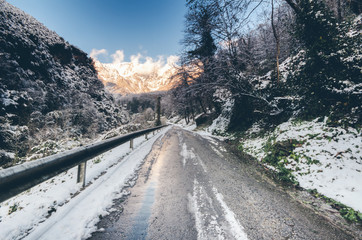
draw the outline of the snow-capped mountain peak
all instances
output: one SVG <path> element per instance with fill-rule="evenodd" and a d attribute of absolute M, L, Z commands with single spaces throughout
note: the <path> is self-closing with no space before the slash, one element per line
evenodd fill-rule
<path fill-rule="evenodd" d="M 94 59 L 96 69 L 98 73 L 98 76 L 109 90 L 114 93 L 126 94 L 127 93 L 141 93 L 159 91 L 166 91 L 171 89 L 175 84 L 177 80 L 171 77 L 176 73 L 176 63 L 178 59 L 176 56 L 171 56 L 167 58 L 166 64 L 161 58 L 156 61 L 149 57 L 143 57 L 139 54 L 135 56 L 132 56 L 130 62 L 125 62 L 115 61 L 112 63 L 102 63 L 96 59 Z M 140 62 L 141 58 L 145 59 L 145 62 Z"/>

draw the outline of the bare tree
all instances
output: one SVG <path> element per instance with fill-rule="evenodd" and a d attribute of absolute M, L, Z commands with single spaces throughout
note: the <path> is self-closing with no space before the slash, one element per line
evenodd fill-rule
<path fill-rule="evenodd" d="M 275 25 L 274 20 L 274 0 L 271 0 L 271 24 L 273 32 L 274 37 L 276 42 L 276 61 L 277 79 L 277 83 L 279 84 L 280 75 L 279 64 L 280 46 L 280 39 L 279 34 Z"/>

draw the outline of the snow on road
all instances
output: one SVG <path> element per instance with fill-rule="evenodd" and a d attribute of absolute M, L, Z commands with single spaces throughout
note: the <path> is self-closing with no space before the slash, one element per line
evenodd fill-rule
<path fill-rule="evenodd" d="M 189 150 L 188 151 L 187 146 L 184 142 L 183 145 L 182 144 L 180 154 L 182 157 L 183 167 L 185 167 L 187 160 L 192 160 L 192 164 L 196 166 L 197 165 L 201 165 L 202 168 L 205 173 L 207 172 L 207 168 L 206 166 L 200 158 L 194 153 L 196 149 L 192 148 Z"/>
<path fill-rule="evenodd" d="M 225 214 L 225 217 L 228 222 L 229 223 L 231 232 L 235 239 L 242 240 L 246 240 L 248 239 L 243 227 L 236 218 L 234 212 L 232 212 L 225 202 L 222 194 L 218 192 L 216 188 L 214 186 L 213 191 Z"/>
<path fill-rule="evenodd" d="M 201 240 L 214 239 L 222 240 L 226 239 L 226 234 L 225 230 L 222 225 L 218 219 L 219 217 L 214 207 L 212 199 L 205 190 L 203 186 L 195 179 L 194 180 L 193 194 L 192 195 L 189 193 L 188 197 L 190 205 L 190 210 L 194 213 L 195 219 L 195 224 L 197 232 L 197 239 Z"/>
<path fill-rule="evenodd" d="M 229 208 L 224 200 L 223 196 L 213 185 L 212 181 L 203 179 L 202 173 L 198 173 L 193 183 L 193 192 L 188 194 L 189 208 L 193 214 L 195 219 L 195 225 L 197 232 L 197 239 L 201 240 L 216 239 L 214 240 L 233 239 L 244 240 L 248 239 L 243 227 L 237 219 L 234 213 Z M 206 165 L 197 153 L 196 149 L 187 145 L 180 131 L 178 135 L 180 147 L 180 154 L 183 164 L 183 169 L 187 163 L 194 168 L 198 165 L 206 177 L 208 173 Z M 217 142 L 208 135 L 202 137 L 211 142 L 216 146 L 218 146 Z M 215 147 L 211 147 L 219 157 L 225 157 Z M 207 186 L 209 186 L 209 191 L 207 191 Z M 198 180 L 199 177 L 202 180 Z"/>
<path fill-rule="evenodd" d="M 202 240 L 216 239 L 219 240 L 229 239 L 232 238 L 240 240 L 246 240 L 248 239 L 243 227 L 236 218 L 234 213 L 232 212 L 224 201 L 222 196 L 214 186 L 212 192 L 208 194 L 204 186 L 194 179 L 193 195 L 189 194 L 188 197 L 190 204 L 190 210 L 194 213 L 197 232 L 197 239 Z M 217 204 L 220 205 L 223 213 L 221 217 L 216 209 L 218 209 Z M 212 197 L 216 197 L 218 203 L 214 202 Z M 226 221 L 222 221 L 224 217 Z"/>
<path fill-rule="evenodd" d="M 146 141 L 144 135 L 134 140 L 134 145 L 135 149 L 131 151 L 128 143 L 123 144 L 109 151 L 94 159 L 87 162 L 87 177 L 86 184 L 90 185 L 81 191 L 81 184 L 75 184 L 77 169 L 76 167 L 45 182 L 0 204 L 0 239 L 19 239 L 23 238 L 30 232 L 30 234 L 24 239 L 51 239 L 57 236 L 57 239 L 83 239 L 90 236 L 91 232 L 96 231 L 96 224 L 99 220 L 99 216 L 103 216 L 108 214 L 107 210 L 111 207 L 114 199 L 122 196 L 121 189 L 128 184 L 128 181 L 134 177 L 137 169 L 139 168 L 147 154 L 151 151 L 153 143 L 169 129 L 167 128 Z"/>
<path fill-rule="evenodd" d="M 187 160 L 187 159 L 191 157 L 191 158 L 195 156 L 192 156 L 190 155 L 194 153 L 189 151 L 188 152 L 187 147 L 185 143 L 183 143 L 180 154 L 181 154 L 183 163 L 183 167 L 185 167 Z"/>

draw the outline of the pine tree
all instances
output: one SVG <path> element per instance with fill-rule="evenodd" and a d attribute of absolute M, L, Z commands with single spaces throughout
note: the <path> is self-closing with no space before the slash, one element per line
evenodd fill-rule
<path fill-rule="evenodd" d="M 356 101 L 352 99 L 356 98 L 343 91 L 343 86 L 345 81 L 356 82 L 361 71 L 355 65 L 343 60 L 348 52 L 348 46 L 356 46 L 348 42 L 351 38 L 346 35 L 350 28 L 343 24 L 339 24 L 333 13 L 326 6 L 324 1 L 320 0 L 315 1 L 303 0 L 295 2 L 291 0 L 286 0 L 294 10 L 296 14 L 296 35 L 304 45 L 306 51 L 305 62 L 303 69 L 292 84 L 297 85 L 298 95 L 303 96 L 302 104 L 305 109 L 305 114 L 311 117 L 318 115 L 329 113 L 330 107 L 334 105 L 338 102 L 343 102 L 345 106 L 354 106 Z M 360 35 L 352 41 L 360 41 Z"/>

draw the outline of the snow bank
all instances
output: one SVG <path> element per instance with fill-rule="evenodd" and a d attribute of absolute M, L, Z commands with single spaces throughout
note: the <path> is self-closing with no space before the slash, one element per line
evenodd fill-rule
<path fill-rule="evenodd" d="M 217 89 L 215 93 L 214 94 L 214 99 L 216 102 L 220 102 L 222 106 L 222 110 L 220 115 L 215 119 L 213 121 L 211 125 L 207 128 L 206 127 L 206 132 L 208 132 L 212 134 L 224 134 L 230 122 L 230 119 L 234 105 L 234 100 L 232 97 L 232 93 L 229 91 L 225 89 Z"/>
<path fill-rule="evenodd" d="M 54 235 L 59 239 L 83 239 L 89 237 L 91 233 L 97 230 L 95 225 L 99 221 L 98 216 L 108 214 L 107 209 L 112 206 L 113 199 L 122 196 L 121 190 L 133 176 L 147 154 L 148 154 L 157 138 L 163 135 L 168 130 L 167 128 L 146 141 L 144 136 L 135 139 L 134 144 L 135 150 L 131 151 L 128 143 L 123 144 L 87 162 L 87 167 L 86 184 L 90 185 L 81 191 L 81 184 L 76 184 L 77 167 L 73 168 L 31 189 L 0 204 L 0 239 L 19 239 L 24 237 L 31 232 L 27 239 L 52 239 Z"/>
<path fill-rule="evenodd" d="M 362 153 L 362 139 L 360 131 L 352 128 L 328 127 L 326 123 L 327 117 L 321 122 L 315 121 L 297 123 L 290 121 L 284 123 L 278 126 L 274 132 L 270 133 L 263 137 L 246 139 L 241 142 L 245 151 L 261 161 L 267 154 L 263 149 L 268 139 L 275 139 L 274 142 L 282 141 L 290 139 L 295 139 L 303 143 L 296 146 L 293 152 L 293 157 L 289 156 L 286 167 L 292 170 L 294 175 L 301 186 L 306 189 L 314 189 L 326 196 L 334 199 L 361 212 L 362 212 Z M 250 133 L 259 131 L 256 125 L 247 132 Z"/>

